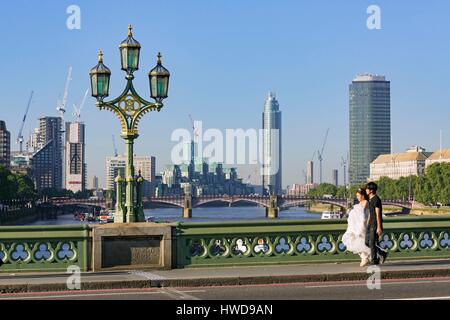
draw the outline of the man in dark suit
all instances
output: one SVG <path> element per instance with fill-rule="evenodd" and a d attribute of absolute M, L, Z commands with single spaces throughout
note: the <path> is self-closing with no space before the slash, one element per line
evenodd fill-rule
<path fill-rule="evenodd" d="M 367 225 L 366 244 L 371 250 L 370 263 L 376 265 L 380 263 L 384 263 L 387 257 L 387 252 L 380 248 L 379 239 L 383 232 L 382 204 L 381 200 L 377 194 L 378 186 L 373 182 L 369 182 L 366 187 L 366 192 L 369 197 L 369 215 Z"/>

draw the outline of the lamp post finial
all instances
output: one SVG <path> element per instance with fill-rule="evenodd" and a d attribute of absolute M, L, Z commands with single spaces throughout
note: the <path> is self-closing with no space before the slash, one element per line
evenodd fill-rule
<path fill-rule="evenodd" d="M 128 28 L 128 36 L 131 37 L 133 36 L 132 31 L 133 28 L 131 24 L 130 24 Z"/>
<path fill-rule="evenodd" d="M 162 64 L 161 59 L 162 56 L 160 52 L 158 52 L 157 59 L 157 64 L 160 65 Z"/>

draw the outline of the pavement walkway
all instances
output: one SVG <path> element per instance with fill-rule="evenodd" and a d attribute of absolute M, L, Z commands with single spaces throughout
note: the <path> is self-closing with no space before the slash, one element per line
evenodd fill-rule
<path fill-rule="evenodd" d="M 264 266 L 244 266 L 213 268 L 194 268 L 167 270 L 112 271 L 80 273 L 81 290 L 91 290 L 129 288 L 174 287 L 193 287 L 260 284 L 339 281 L 350 281 L 367 280 L 371 273 L 367 267 L 361 268 L 357 263 L 343 263 L 339 264 L 276 265 Z M 0 272 L 0 293 L 23 292 L 38 292 L 67 290 L 67 282 L 70 274 L 62 273 L 16 273 Z M 446 277 L 450 276 L 450 260 L 429 260 L 425 261 L 398 261 L 388 262 L 380 267 L 382 279 L 402 279 L 415 278 Z"/>

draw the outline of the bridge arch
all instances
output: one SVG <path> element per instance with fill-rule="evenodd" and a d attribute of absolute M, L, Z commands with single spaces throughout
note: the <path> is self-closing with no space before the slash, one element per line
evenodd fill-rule
<path fill-rule="evenodd" d="M 279 207 L 282 208 L 287 208 L 294 207 L 302 205 L 304 205 L 309 202 L 314 202 L 322 204 L 326 204 L 330 205 L 337 206 L 344 210 L 347 209 L 347 203 L 344 203 L 340 201 L 333 201 L 331 198 L 330 200 L 324 199 L 313 199 L 315 200 L 309 199 L 304 199 L 300 200 L 287 200 Z"/>
<path fill-rule="evenodd" d="M 218 198 L 217 199 L 213 199 L 203 200 L 196 202 L 194 202 L 193 206 L 194 208 L 201 207 L 208 204 L 215 203 L 226 203 L 230 204 L 233 202 L 229 199 L 225 198 L 222 199 Z"/>
<path fill-rule="evenodd" d="M 404 209 L 412 209 L 412 203 L 407 202 L 403 203 L 394 201 L 381 201 L 383 202 L 383 206 L 389 206 L 398 207 Z"/>
<path fill-rule="evenodd" d="M 241 202 L 252 203 L 260 206 L 267 207 L 268 207 L 268 203 L 265 202 L 257 199 L 251 198 L 242 198 L 222 197 L 224 198 L 216 197 L 218 198 L 203 199 L 194 203 L 193 207 L 198 207 L 202 206 L 206 204 L 217 202 L 228 203 L 232 205 Z"/>
<path fill-rule="evenodd" d="M 168 199 L 159 199 L 157 200 L 153 199 L 149 202 L 156 204 L 162 204 L 171 205 L 179 208 L 183 208 L 184 207 L 183 204 L 178 201 L 176 201 Z"/>
<path fill-rule="evenodd" d="M 257 199 L 247 198 L 241 198 L 234 200 L 233 203 L 237 203 L 242 202 L 250 203 L 260 205 L 258 206 L 268 207 L 268 204 L 262 201 L 258 201 Z"/>
<path fill-rule="evenodd" d="M 107 203 L 104 201 L 93 201 L 85 200 L 87 201 L 79 200 L 70 200 L 66 201 L 50 201 L 51 204 L 57 207 L 61 207 L 82 206 L 90 207 L 94 208 L 107 209 L 108 207 Z"/>

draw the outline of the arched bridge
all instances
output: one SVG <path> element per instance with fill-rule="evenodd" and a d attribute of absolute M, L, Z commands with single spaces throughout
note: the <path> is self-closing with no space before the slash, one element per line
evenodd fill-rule
<path fill-rule="evenodd" d="M 215 202 L 225 202 L 231 204 L 236 204 L 242 202 L 252 203 L 266 207 L 270 207 L 272 197 L 268 196 L 251 196 L 239 195 L 229 196 L 226 195 L 222 196 L 198 196 L 200 197 L 191 196 L 192 208 L 199 207 L 203 205 Z M 290 196 L 278 196 L 276 198 L 277 204 L 279 208 L 286 208 L 304 205 L 312 201 L 325 204 L 334 205 L 343 208 L 347 208 L 350 202 L 352 205 L 352 200 L 344 198 L 324 197 L 291 196 Z M 145 199 L 146 202 L 168 204 L 180 207 L 184 207 L 186 196 L 166 196 L 164 197 L 158 197 Z M 384 200 L 383 203 L 390 206 L 394 206 L 412 209 L 412 202 L 404 201 Z"/>
<path fill-rule="evenodd" d="M 230 205 L 241 203 L 252 203 L 266 208 L 266 216 L 276 218 L 279 210 L 286 209 L 292 207 L 301 206 L 312 201 L 318 203 L 333 205 L 339 207 L 344 210 L 353 204 L 353 200 L 344 198 L 326 197 L 291 196 L 256 196 L 236 195 L 230 196 L 225 195 L 221 196 L 201 196 L 197 197 L 193 196 L 171 196 L 152 198 L 146 200 L 147 202 L 163 204 L 167 204 L 183 208 L 183 216 L 189 219 L 192 215 L 192 209 L 197 207 L 216 202 L 222 202 L 229 203 Z M 385 200 L 383 201 L 384 205 L 401 207 L 399 208 L 411 209 L 414 202 L 406 201 Z"/>
<path fill-rule="evenodd" d="M 259 196 L 251 196 L 239 195 L 229 196 L 225 195 L 223 196 L 208 196 L 190 197 L 191 203 L 191 207 L 194 208 L 209 204 L 216 202 L 222 202 L 230 204 L 230 205 L 242 203 L 252 203 L 267 208 L 272 206 L 272 201 L 276 200 L 277 207 L 282 208 L 286 208 L 305 205 L 307 203 L 313 201 L 320 203 L 333 205 L 344 208 L 347 208 L 348 203 L 348 199 L 324 198 L 298 197 L 293 196 L 281 197 Z M 186 196 L 166 196 L 164 197 L 151 198 L 144 200 L 147 202 L 163 204 L 167 204 L 179 207 L 185 207 Z"/>
<path fill-rule="evenodd" d="M 62 206 L 81 205 L 102 208 L 104 209 L 109 208 L 113 208 L 113 204 L 111 200 L 99 199 L 49 199 L 48 202 L 49 203 L 56 206 Z"/>
<path fill-rule="evenodd" d="M 259 196 L 237 195 L 230 196 L 226 195 L 216 196 L 187 196 L 169 196 L 148 198 L 144 199 L 144 203 L 172 205 L 183 209 L 183 217 L 188 218 L 192 218 L 192 209 L 198 207 L 216 202 L 223 202 L 227 203 L 231 206 L 241 203 L 252 203 L 266 208 L 266 216 L 272 218 L 277 218 L 279 210 L 287 209 L 291 207 L 302 206 L 311 201 L 318 203 L 333 205 L 339 207 L 344 210 L 354 203 L 352 199 L 329 197 L 288 196 Z M 59 199 L 48 201 L 57 206 L 68 205 L 83 205 L 94 206 L 104 208 L 113 208 L 112 201 L 101 200 L 81 199 Z M 395 206 L 404 209 L 412 209 L 414 202 L 410 201 L 390 200 L 383 200 L 384 206 Z"/>

